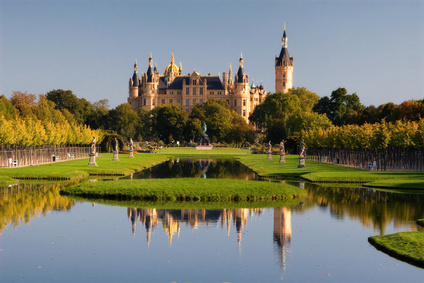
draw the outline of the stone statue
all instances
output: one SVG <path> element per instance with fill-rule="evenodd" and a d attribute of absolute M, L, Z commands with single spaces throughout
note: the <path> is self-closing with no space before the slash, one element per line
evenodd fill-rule
<path fill-rule="evenodd" d="M 94 136 L 91 142 L 90 153 L 91 155 L 95 155 L 96 153 L 96 139 Z"/>
<path fill-rule="evenodd" d="M 268 146 L 268 152 L 271 152 L 272 147 L 271 142 L 272 141 L 269 141 Z"/>
<path fill-rule="evenodd" d="M 280 155 L 281 155 L 285 154 L 285 150 L 284 143 L 286 141 L 282 140 L 280 143 Z"/>
<path fill-rule="evenodd" d="M 129 142 L 130 151 L 133 151 L 133 141 L 131 137 L 130 140 L 130 144 Z"/>
<path fill-rule="evenodd" d="M 207 126 L 205 122 L 202 124 L 202 129 L 203 135 L 205 135 L 207 130 Z"/>
<path fill-rule="evenodd" d="M 306 151 L 306 143 L 305 145 L 304 140 L 301 140 L 300 145 L 300 152 L 299 156 L 301 157 L 305 157 Z"/>
<path fill-rule="evenodd" d="M 113 151 L 118 151 L 118 145 L 117 138 L 113 138 L 115 139 L 112 141 L 113 149 Z"/>

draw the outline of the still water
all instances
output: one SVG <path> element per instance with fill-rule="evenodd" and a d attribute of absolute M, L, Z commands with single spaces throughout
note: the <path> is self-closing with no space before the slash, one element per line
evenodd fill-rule
<path fill-rule="evenodd" d="M 424 231 L 415 224 L 415 219 L 424 218 L 424 197 L 420 195 L 396 194 L 361 188 L 328 188 L 305 183 L 292 183 L 308 190 L 308 198 L 288 206 L 275 208 L 206 210 L 202 209 L 160 209 L 110 206 L 88 202 L 79 202 L 58 194 L 61 184 L 39 185 L 22 185 L 4 188 L 0 192 L 0 282 L 421 282 L 424 275 L 424 270 L 397 260 L 377 250 L 366 241 L 369 236 L 404 231 Z"/>

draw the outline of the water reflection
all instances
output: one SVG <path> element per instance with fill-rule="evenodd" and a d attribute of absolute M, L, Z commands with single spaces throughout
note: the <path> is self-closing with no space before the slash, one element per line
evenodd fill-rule
<path fill-rule="evenodd" d="M 45 184 L 37 183 L 31 183 L 27 184 L 16 184 L 0 188 L 0 234 L 2 234 L 4 228 L 9 224 L 15 228 L 22 222 L 26 224 L 30 222 L 33 217 L 40 217 L 40 215 L 46 216 L 47 212 L 51 211 L 68 210 L 75 204 L 75 200 L 66 197 L 62 197 L 59 193 L 60 189 L 65 185 L 58 183 Z M 65 184 L 69 186 L 69 182 Z"/>
<path fill-rule="evenodd" d="M 415 224 L 415 220 L 424 218 L 424 195 L 410 194 L 402 194 L 389 192 L 379 191 L 367 188 L 340 188 L 328 187 L 307 183 L 304 188 L 308 191 L 308 196 L 304 204 L 304 209 L 309 209 L 317 205 L 324 209 L 328 209 L 332 217 L 340 219 L 347 217 L 351 219 L 360 221 L 364 227 L 371 227 L 381 235 L 384 235 L 388 226 L 392 223 L 396 230 L 416 231 L 421 229 Z"/>
<path fill-rule="evenodd" d="M 256 180 L 260 178 L 251 170 L 239 162 L 233 159 L 172 159 L 168 161 L 134 174 L 129 178 L 134 179 L 159 178 L 181 178 L 185 177 L 192 178 L 222 178 L 233 179 Z"/>

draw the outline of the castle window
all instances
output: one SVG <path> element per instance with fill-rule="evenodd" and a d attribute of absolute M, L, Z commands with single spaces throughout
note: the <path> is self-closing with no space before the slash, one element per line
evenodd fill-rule
<path fill-rule="evenodd" d="M 181 100 L 179 99 L 177 99 L 177 104 L 180 104 L 181 106 Z"/>
<path fill-rule="evenodd" d="M 186 95 L 189 95 L 189 88 L 186 88 Z"/>
<path fill-rule="evenodd" d="M 285 87 L 285 82 L 283 82 L 283 87 Z"/>
<path fill-rule="evenodd" d="M 196 85 L 197 83 L 196 79 L 195 81 L 194 79 L 192 82 L 193 85 Z"/>
<path fill-rule="evenodd" d="M 247 100 L 243 99 L 243 106 L 246 106 L 246 101 Z"/>
<path fill-rule="evenodd" d="M 173 99 L 169 99 L 169 103 L 173 103 Z"/>
<path fill-rule="evenodd" d="M 165 104 L 165 99 L 162 99 L 161 102 L 161 104 Z"/>
<path fill-rule="evenodd" d="M 285 80 L 286 79 L 284 74 L 283 76 L 283 80 Z"/>
<path fill-rule="evenodd" d="M 143 105 L 146 106 L 146 99 L 143 100 Z"/>
<path fill-rule="evenodd" d="M 193 106 L 196 102 L 196 99 L 193 99 Z"/>
<path fill-rule="evenodd" d="M 237 99 L 235 99 L 234 101 L 234 105 L 236 108 L 237 104 Z"/>
<path fill-rule="evenodd" d="M 186 106 L 189 106 L 189 101 L 191 100 L 187 99 L 186 100 Z"/>
<path fill-rule="evenodd" d="M 195 87 L 194 89 L 193 87 L 193 95 L 196 95 L 196 91 L 197 92 Z"/>
<path fill-rule="evenodd" d="M 203 99 L 200 99 L 199 102 L 202 106 L 203 103 Z"/>
<path fill-rule="evenodd" d="M 243 116 L 246 116 L 246 110 L 243 110 Z"/>
<path fill-rule="evenodd" d="M 154 107 L 155 103 L 155 99 L 152 100 L 152 104 Z"/>
<path fill-rule="evenodd" d="M 200 88 L 200 95 L 203 95 L 203 88 Z"/>

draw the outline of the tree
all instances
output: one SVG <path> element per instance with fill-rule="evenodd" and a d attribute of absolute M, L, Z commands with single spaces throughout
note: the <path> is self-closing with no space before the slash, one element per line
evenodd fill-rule
<path fill-rule="evenodd" d="M 111 123 L 110 128 L 115 131 L 120 135 L 129 138 L 135 138 L 135 135 L 140 122 L 139 116 L 137 114 L 132 108 L 132 106 L 128 103 L 124 103 L 119 105 L 114 109 L 109 112 L 109 119 Z"/>
<path fill-rule="evenodd" d="M 159 138 L 166 143 L 171 143 L 174 141 L 172 140 L 181 141 L 184 139 L 184 132 L 186 125 L 188 121 L 188 113 L 182 110 L 181 106 L 178 104 L 166 104 L 155 107 L 151 112 L 152 117 L 151 120 L 152 130 Z"/>
<path fill-rule="evenodd" d="M 80 99 L 75 95 L 73 94 L 71 90 L 66 90 L 59 89 L 50 91 L 46 94 L 47 100 L 51 101 L 55 103 L 55 108 L 59 110 L 66 109 L 74 115 L 77 122 L 81 124 L 85 123 L 87 118 L 89 117 L 92 111 L 91 104 L 85 98 Z"/>
<path fill-rule="evenodd" d="M 232 118 L 231 112 L 228 108 L 228 103 L 225 101 L 213 99 L 210 99 L 201 105 L 195 105 L 192 112 L 190 116 L 192 118 L 197 118 L 201 121 L 206 123 L 207 127 L 207 133 L 209 137 L 213 142 L 217 140 L 222 141 L 226 139 L 227 134 L 231 128 L 231 124 Z"/>
<path fill-rule="evenodd" d="M 16 109 L 10 101 L 3 95 L 1 95 L 0 98 L 0 112 L 6 120 L 16 119 L 18 113 L 17 113 Z"/>
<path fill-rule="evenodd" d="M 313 109 L 316 112 L 320 114 L 326 114 L 331 121 L 336 125 L 342 125 L 352 123 L 352 119 L 356 119 L 356 116 L 363 111 L 364 107 L 360 102 L 358 95 L 356 93 L 348 94 L 346 88 L 338 88 L 337 90 L 333 91 L 330 98 L 326 97 L 326 96 L 320 99 Z"/>
<path fill-rule="evenodd" d="M 108 99 L 103 99 L 93 103 L 91 107 L 93 109 L 92 110 L 89 116 L 87 117 L 86 122 L 92 129 L 107 129 L 109 125 L 108 126 L 109 103 Z"/>

